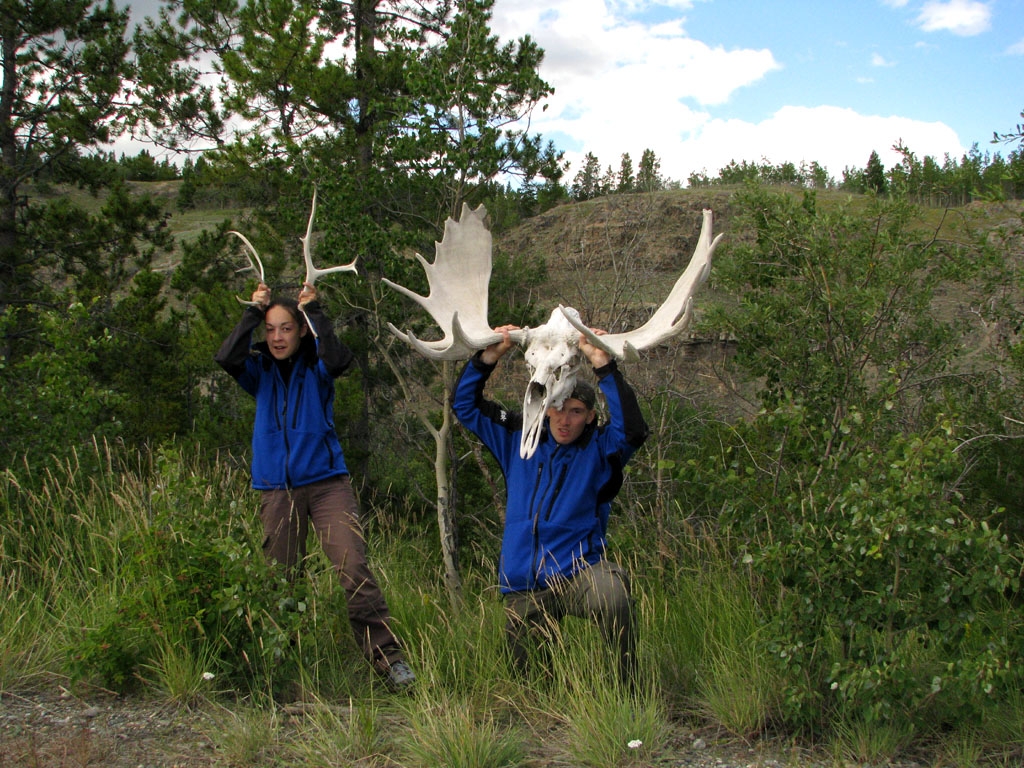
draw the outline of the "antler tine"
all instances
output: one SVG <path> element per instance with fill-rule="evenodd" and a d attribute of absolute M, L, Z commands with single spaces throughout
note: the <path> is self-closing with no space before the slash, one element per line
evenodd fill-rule
<path fill-rule="evenodd" d="M 403 332 L 389 322 L 388 327 L 394 335 L 407 343 L 426 358 L 440 361 L 449 360 L 464 360 L 475 352 L 501 340 L 503 335 L 493 331 L 482 336 L 471 336 L 465 332 L 456 312 L 451 319 L 452 331 L 444 339 L 431 341 L 420 340 L 410 331 Z M 509 335 L 517 343 L 522 343 L 526 336 L 527 330 L 513 331 Z"/>
<path fill-rule="evenodd" d="M 241 239 L 247 249 L 246 253 L 250 266 L 238 271 L 250 270 L 257 272 L 261 284 L 265 282 L 265 275 L 263 265 L 258 253 L 252 244 L 244 235 L 237 231 L 232 230 L 227 233 L 235 235 Z M 240 304 L 247 306 L 254 306 L 256 302 L 243 300 L 235 296 Z"/>
<path fill-rule="evenodd" d="M 643 326 L 629 332 L 598 336 L 562 308 L 563 313 L 572 325 L 592 343 L 616 358 L 629 361 L 637 359 L 640 352 L 656 345 L 682 332 L 692 320 L 692 297 L 696 290 L 707 278 L 710 273 L 712 255 L 723 235 L 712 236 L 713 224 L 712 210 L 705 209 L 697 247 L 687 267 L 677 281 L 666 300 Z"/>
<path fill-rule="evenodd" d="M 316 280 L 325 275 L 337 272 L 356 272 L 356 258 L 349 264 L 321 269 L 315 268 L 312 261 L 311 246 L 313 226 L 317 207 L 317 190 L 314 186 L 313 199 L 305 236 L 300 238 L 303 245 L 303 251 L 306 268 L 305 282 L 311 285 L 315 284 Z"/>

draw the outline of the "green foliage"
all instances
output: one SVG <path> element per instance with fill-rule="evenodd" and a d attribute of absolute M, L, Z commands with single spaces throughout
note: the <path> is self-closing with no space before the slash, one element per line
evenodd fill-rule
<path fill-rule="evenodd" d="M 600 161 L 591 151 L 586 154 L 583 165 L 575 177 L 569 191 L 573 200 L 580 202 L 615 193 L 643 192 L 650 193 L 665 189 L 667 185 L 660 172 L 660 161 L 652 149 L 644 149 L 635 177 L 632 170 L 632 162 L 628 154 L 622 155 L 620 169 L 617 174 L 609 167 L 606 173 L 602 176 Z"/>
<path fill-rule="evenodd" d="M 1023 651 L 1006 597 L 1019 591 L 1020 552 L 990 520 L 997 513 L 958 492 L 972 465 L 961 451 L 955 412 L 944 414 L 931 404 L 957 405 L 942 387 L 971 378 L 941 376 L 955 361 L 956 328 L 931 310 L 942 281 L 965 278 L 982 259 L 967 264 L 963 249 L 941 249 L 916 234 L 911 210 L 900 202 L 871 206 L 865 216 L 845 209 L 822 212 L 811 195 L 802 200 L 750 188 L 739 197 L 753 225 L 756 238 L 727 252 L 718 277 L 741 298 L 739 306 L 722 312 L 722 318 L 739 340 L 738 360 L 761 384 L 762 411 L 747 421 L 719 427 L 706 443 L 712 454 L 688 465 L 705 484 L 708 507 L 721 510 L 719 523 L 758 582 L 761 602 L 772 623 L 766 646 L 784 678 L 783 713 L 788 723 L 814 729 L 827 727 L 831 713 L 846 724 L 900 721 L 914 728 L 949 719 L 976 717 L 995 690 L 1010 683 Z"/>
<path fill-rule="evenodd" d="M 823 417 L 834 421 L 855 404 L 870 412 L 889 402 L 896 418 L 908 418 L 926 386 L 936 387 L 937 377 L 955 358 L 961 331 L 955 321 L 929 311 L 940 285 L 948 279 L 962 280 L 981 265 L 963 250 L 943 249 L 930 235 L 911 226 L 914 209 L 901 201 L 872 204 L 864 214 L 844 206 L 826 211 L 817 205 L 814 193 L 805 193 L 802 199 L 752 186 L 735 197 L 754 232 L 754 240 L 731 246 L 717 264 L 716 281 L 740 298 L 740 305 L 726 313 L 717 313 L 712 323 L 723 325 L 740 340 L 738 362 L 764 383 L 763 400 L 770 408 L 789 392 Z"/>
<path fill-rule="evenodd" d="M 111 142 L 127 128 L 120 119 L 130 108 L 124 94 L 135 74 L 125 36 L 129 14 L 112 3 L 81 0 L 66 3 L 49 1 L 32 3 L 4 2 L 0 27 L 5 63 L 4 89 L 8 95 L 0 126 L 0 268 L 5 276 L 0 286 L 0 313 L 12 305 L 46 301 L 46 291 L 39 288 L 55 278 L 49 269 L 87 253 L 107 252 L 114 222 L 101 242 L 92 241 L 97 222 L 82 221 L 80 214 L 60 200 L 41 208 L 24 200 L 27 181 L 39 178 L 72 180 L 93 189 L 108 179 L 95 173 L 95 166 L 81 161 L 84 154 L 101 144 Z M 17 336 L 0 339 L 4 347 L 23 340 Z"/>
<path fill-rule="evenodd" d="M 66 592 L 80 589 L 79 607 L 88 606 L 90 617 L 72 632 L 66 670 L 77 680 L 96 682 L 117 690 L 130 690 L 154 674 L 165 688 L 178 675 L 177 689 L 194 696 L 204 678 L 193 676 L 191 694 L 174 666 L 212 674 L 224 684 L 265 689 L 290 682 L 297 674 L 302 647 L 295 640 L 301 634 L 334 633 L 333 617 L 318 629 L 317 603 L 335 603 L 341 591 L 329 589 L 313 598 L 305 579 L 291 584 L 263 561 L 255 512 L 238 503 L 246 491 L 243 477 L 229 466 L 217 467 L 168 447 L 159 452 L 151 469 L 123 467 L 98 446 L 90 463 L 105 467 L 98 475 L 76 463 L 37 479 L 8 477 L 0 528 L 4 559 L 18 564 L 21 582 L 49 592 L 55 600 L 75 602 Z M 104 580 L 102 590 L 93 583 L 98 575 Z M 337 616 L 336 603 L 324 615 Z"/>
<path fill-rule="evenodd" d="M 1024 144 L 1024 123 L 1017 123 L 1015 130 L 1002 134 L 997 131 L 993 133 L 993 143 L 1008 142 L 1016 142 Z M 1022 112 L 1020 117 L 1024 118 L 1024 112 Z"/>
<path fill-rule="evenodd" d="M 864 175 L 864 181 L 867 191 L 873 192 L 877 194 L 884 194 L 887 190 L 887 181 L 884 167 L 877 152 L 873 150 L 868 159 Z"/>
<path fill-rule="evenodd" d="M 672 638 L 666 647 L 651 650 L 659 661 L 664 687 L 689 694 L 679 705 L 696 708 L 703 717 L 741 738 L 749 738 L 761 733 L 776 718 L 779 707 L 778 693 L 780 678 L 776 666 L 764 649 L 767 639 L 764 614 L 748 570 L 735 570 L 724 560 L 728 548 L 709 539 L 706 546 L 711 550 L 702 554 L 696 549 L 688 549 L 701 563 L 684 565 L 686 577 L 667 580 L 667 591 L 649 590 L 652 602 L 643 606 L 663 625 L 666 638 Z"/>
<path fill-rule="evenodd" d="M 965 728 L 973 721 L 985 753 L 1012 750 L 1020 730 L 1019 609 L 980 593 L 1001 580 L 992 567 L 993 537 L 961 520 L 936 535 L 892 528 L 889 539 L 908 552 L 900 561 L 913 569 L 891 599 L 914 620 L 910 590 L 925 590 L 921 561 L 934 562 L 932 587 L 946 580 L 964 595 L 928 597 L 935 616 L 899 631 L 853 626 L 812 636 L 813 621 L 835 626 L 830 616 L 851 609 L 867 623 L 899 618 L 871 605 L 894 562 L 884 545 L 870 557 L 842 550 L 839 543 L 885 540 L 872 529 L 896 517 L 880 506 L 861 511 L 873 518 L 828 551 L 828 538 L 811 539 L 794 565 L 781 550 L 799 545 L 789 537 L 782 503 L 768 506 L 761 537 L 779 544 L 735 558 L 737 538 L 677 533 L 669 569 L 651 546 L 651 524 L 642 515 L 619 521 L 614 541 L 630 541 L 643 682 L 631 695 L 619 687 L 603 642 L 590 622 L 566 622 L 555 636 L 554 679 L 521 681 L 505 665 L 502 606 L 493 596 L 493 546 L 463 561 L 466 600 L 459 611 L 448 607 L 437 549 L 400 506 L 369 510 L 366 529 L 373 565 L 420 683 L 413 696 L 399 700 L 378 697 L 346 627 L 344 605 L 328 567 L 314 555 L 302 583 L 291 587 L 261 561 L 254 496 L 249 503 L 244 474 L 225 460 L 170 446 L 148 458 L 97 449 L 97 457 L 35 476 L 27 466 L 5 472 L 0 500 L 0 543 L 5 564 L 0 630 L 0 686 L 16 692 L 51 674 L 74 672 L 81 681 L 99 682 L 184 705 L 208 699 L 235 707 L 299 689 L 308 712 L 296 730 L 266 711 L 223 718 L 214 737 L 223 760 L 299 759 L 317 765 L 410 758 L 425 763 L 444 753 L 465 765 L 519 764 L 552 754 L 580 765 L 643 765 L 673 757 L 675 712 L 751 736 L 766 724 L 783 730 L 810 722 L 829 734 L 842 754 L 883 760 L 946 723 Z M 708 488 L 712 496 L 731 486 L 743 495 L 767 483 L 740 473 Z M 812 610 L 765 574 L 786 570 L 788 581 L 801 584 L 820 609 Z M 781 665 L 775 638 L 804 639 L 817 645 Z M 908 446 L 868 465 L 865 476 L 873 485 L 887 462 L 909 466 Z M 843 559 L 881 566 L 861 573 L 863 591 L 843 582 Z M 925 685 L 929 692 L 919 711 L 933 713 L 927 728 L 903 714 Z M 799 685 L 813 682 L 819 698 L 799 713 L 792 708 Z M 940 613 L 969 610 L 977 606 L 968 624 L 954 624 L 947 642 Z M 698 482 L 706 482 L 723 473 L 710 460 L 694 462 Z M 848 480 L 843 503 L 864 505 L 863 490 Z M 917 450 L 940 467 L 941 439 Z M 876 701 L 890 701 L 891 720 L 878 725 Z M 813 582 L 814 568 L 843 588 Z M 851 654 L 874 642 L 858 665 Z M 767 457 L 757 454 L 749 461 L 767 467 Z M 844 532 L 836 512 L 831 532 Z M 888 481 L 894 489 L 910 470 Z M 897 504 L 892 489 L 883 502 Z"/>
<path fill-rule="evenodd" d="M 843 168 L 841 181 L 837 183 L 817 161 L 796 165 L 787 161 L 774 166 L 766 162 L 732 161 L 718 170 L 716 178 L 709 177 L 706 170 L 691 172 L 686 184 L 690 189 L 759 184 L 821 190 L 836 189 L 853 194 L 889 195 L 933 207 L 963 206 L 973 201 L 1020 199 L 1024 190 L 1024 153 L 1019 148 L 1010 152 L 1006 158 L 997 153 L 981 152 L 976 144 L 958 160 L 947 155 L 939 159 L 929 156 L 919 160 L 910 148 L 899 143 L 891 148 L 902 156 L 902 160 L 886 170 L 877 152 L 872 151 L 864 168 Z M 1014 133 L 1001 138 L 997 133 L 994 142 L 1012 141 Z M 675 182 L 668 182 L 664 187 L 671 188 Z"/>
<path fill-rule="evenodd" d="M 894 718 L 924 725 L 937 712 L 967 716 L 1020 659 L 1022 648 L 999 641 L 1012 635 L 1002 594 L 1018 588 L 1019 554 L 1000 532 L 966 515 L 946 486 L 963 468 L 950 432 L 941 430 L 925 438 L 894 435 L 876 454 L 841 444 L 822 462 L 817 427 L 798 404 L 786 404 L 738 430 L 722 458 L 724 473 L 716 484 L 725 497 L 723 528 L 749 542 L 740 555 L 761 582 L 773 619 L 769 649 L 789 681 L 785 690 L 787 717 L 815 726 L 819 713 L 836 708 L 871 722 Z M 979 638 L 970 636 L 980 617 L 996 621 Z M 858 414 L 840 429 L 866 428 Z"/>
<path fill-rule="evenodd" d="M 38 310 L 30 306 L 0 314 L 0 334 L 16 335 L 27 322 L 35 323 L 40 346 L 36 351 L 18 358 L 0 357 L 0 375 L 4 383 L 4 397 L 0 399 L 0 455 L 7 466 L 13 465 L 18 456 L 33 464 L 45 464 L 51 456 L 64 457 L 72 450 L 95 439 L 115 438 L 123 428 L 114 415 L 124 401 L 123 396 L 91 375 L 92 367 L 101 356 L 115 347 L 115 339 L 108 333 L 92 336 L 89 308 L 79 302 L 68 306 L 66 316 L 54 309 Z"/>
<path fill-rule="evenodd" d="M 405 749 L 415 765 L 425 768 L 512 768 L 523 764 L 525 750 L 522 737 L 507 729 L 490 714 L 479 714 L 464 702 L 452 701 L 426 711 L 420 710 L 414 713 L 411 722 L 411 730 Z"/>

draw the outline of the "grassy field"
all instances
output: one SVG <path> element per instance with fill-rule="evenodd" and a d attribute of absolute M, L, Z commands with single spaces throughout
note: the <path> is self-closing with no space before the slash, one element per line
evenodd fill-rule
<path fill-rule="evenodd" d="M 440 584 L 438 555 L 430 537 L 406 527 L 398 510 L 371 510 L 369 532 L 372 561 L 419 679 L 411 695 L 390 695 L 359 656 L 347 629 L 340 590 L 314 544 L 300 601 L 307 609 L 297 625 L 287 629 L 273 602 L 258 592 L 270 580 L 260 557 L 256 500 L 243 475 L 224 464 L 211 467 L 184 456 L 153 457 L 159 472 L 123 465 L 101 445 L 92 458 L 108 469 L 97 476 L 72 463 L 42 479 L 42 491 L 28 492 L 23 472 L 4 473 L 0 536 L 17 555 L 7 561 L 0 597 L 0 692 L 6 701 L 54 701 L 56 689 L 96 706 L 106 706 L 113 685 L 144 710 L 191 713 L 191 722 L 213 746 L 213 753 L 178 765 L 355 765 L 464 766 L 649 765 L 671 756 L 687 738 L 722 736 L 724 745 L 762 730 L 765 701 L 774 695 L 770 675 L 750 652 L 757 624 L 730 571 L 702 575 L 700 585 L 678 573 L 664 586 L 635 561 L 643 673 L 637 691 L 623 689 L 597 633 L 585 622 L 566 622 L 551 642 L 554 664 L 524 680 L 511 675 L 504 659 L 503 616 L 486 563 L 465 569 L 465 602 L 454 607 Z M 0 730 L 0 751 L 21 757 L 13 765 L 51 765 L 27 724 Z M 242 622 L 231 627 L 234 607 L 222 605 L 228 593 L 239 602 Z M 697 683 L 697 660 L 703 657 L 714 672 Z M 164 750 L 181 750 L 181 738 L 165 735 Z M 713 659 L 707 644 L 713 635 L 718 639 Z M 728 638 L 713 625 L 728 621 Z M 729 600 L 719 606 L 708 591 Z M 35 509 L 28 521 L 17 510 Z M 195 599 L 190 585 L 205 592 Z"/>
<path fill-rule="evenodd" d="M 314 544 L 298 597 L 300 612 L 282 610 L 282 595 L 261 560 L 255 495 L 231 462 L 208 463 L 186 450 L 126 461 L 99 444 L 93 453 L 36 479 L 27 468 L 10 468 L 1 476 L 0 537 L 9 553 L 0 585 L 0 694 L 5 705 L 32 702 L 31 716 L 0 718 L 0 750 L 9 765 L 138 765 L 140 754 L 119 746 L 113 721 L 134 722 L 149 765 L 288 766 L 434 766 L 447 768 L 702 765 L 813 765 L 898 765 L 910 759 L 936 766 L 1012 765 L 1024 748 L 1024 697 L 1000 710 L 987 729 L 914 736 L 895 722 L 866 729 L 841 720 L 820 737 L 775 733 L 771 725 L 780 701 L 780 681 L 762 646 L 762 618 L 747 579 L 711 541 L 694 535 L 676 540 L 669 565 L 638 543 L 649 535 L 619 520 L 612 531 L 616 557 L 633 571 L 642 673 L 636 690 L 623 688 L 593 627 L 568 620 L 549 640 L 553 663 L 524 679 L 511 674 L 504 657 L 502 608 L 493 590 L 490 554 L 466 558 L 463 603 L 452 605 L 441 583 L 439 557 L 430 532 L 411 527 L 399 509 L 367 510 L 370 556 L 419 680 L 410 695 L 390 695 L 360 658 L 346 626 L 341 592 Z M 39 714 L 68 708 L 68 700 L 82 703 L 60 730 Z M 60 760 L 48 751 L 55 742 L 66 748 Z M 75 750 L 100 761 L 73 762 Z M 208 745 L 188 755 L 187 743 Z"/>

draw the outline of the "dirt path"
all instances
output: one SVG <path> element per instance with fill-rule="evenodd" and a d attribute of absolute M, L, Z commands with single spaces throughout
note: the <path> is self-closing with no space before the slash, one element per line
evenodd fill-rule
<path fill-rule="evenodd" d="M 143 701 L 106 696 L 87 702 L 60 691 L 49 694 L 34 694 L 30 697 L 8 694 L 0 696 L 0 768 L 28 766 L 35 768 L 84 768 L 93 766 L 111 768 L 196 768 L 216 765 L 213 745 L 208 736 L 213 725 L 210 717 L 202 712 L 172 711 Z"/>
<path fill-rule="evenodd" d="M 60 688 L 46 693 L 0 694 L 0 768 L 204 768 L 233 765 L 217 752 L 218 724 L 209 712 L 169 709 L 147 699 L 102 695 L 83 700 Z M 732 741 L 714 742 L 713 735 L 681 730 L 673 735 L 662 754 L 646 768 L 823 768 L 828 764 L 789 752 L 781 755 L 766 745 L 749 745 Z M 535 755 L 527 764 L 532 768 L 574 768 L 559 758 Z M 301 708 L 281 710 L 292 724 L 302 717 Z M 288 762 L 270 761 L 277 766 Z"/>

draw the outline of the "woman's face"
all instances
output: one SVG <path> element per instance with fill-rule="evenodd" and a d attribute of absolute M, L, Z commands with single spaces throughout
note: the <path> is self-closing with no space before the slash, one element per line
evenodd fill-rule
<path fill-rule="evenodd" d="M 273 357 L 278 360 L 284 360 L 293 356 L 298 350 L 302 338 L 307 332 L 306 324 L 300 324 L 283 306 L 273 306 L 266 311 L 265 322 L 265 329 L 268 346 Z"/>

